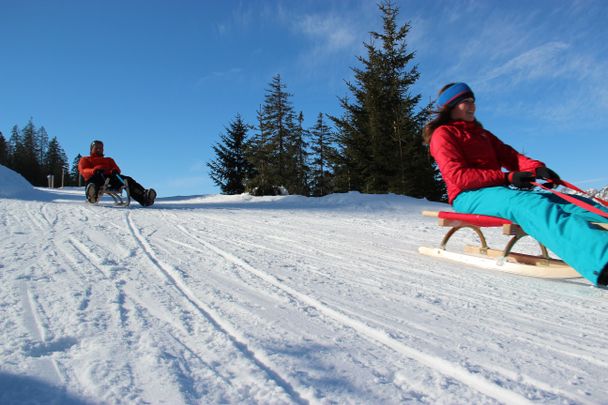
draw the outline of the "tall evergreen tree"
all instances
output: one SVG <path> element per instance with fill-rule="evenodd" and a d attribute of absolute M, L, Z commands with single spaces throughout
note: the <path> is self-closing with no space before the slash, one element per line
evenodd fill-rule
<path fill-rule="evenodd" d="M 0 165 L 7 166 L 8 164 L 9 155 L 9 151 L 8 144 L 1 131 L 0 134 Z"/>
<path fill-rule="evenodd" d="M 68 184 L 75 186 L 81 186 L 83 183 L 78 169 L 78 165 L 82 157 L 83 156 L 79 153 L 74 159 L 70 170 L 70 183 Z"/>
<path fill-rule="evenodd" d="M 258 190 L 261 184 L 265 192 L 275 193 L 278 186 L 284 186 L 291 192 L 295 192 L 297 187 L 296 170 L 297 158 L 294 154 L 297 142 L 294 138 L 297 137 L 294 111 L 290 99 L 291 95 L 285 91 L 286 86 L 281 80 L 281 75 L 275 75 L 272 79 L 270 86 L 266 91 L 264 103 L 258 113 L 259 133 L 255 136 L 253 148 L 263 148 L 254 152 L 254 165 L 258 171 L 257 176 L 264 176 L 264 180 L 254 178 L 253 184 L 257 184 Z"/>
<path fill-rule="evenodd" d="M 48 149 L 45 157 L 44 168 L 46 174 L 54 176 L 54 185 L 57 186 L 64 180 L 64 186 L 65 184 L 65 180 L 64 176 L 68 175 L 67 171 L 68 171 L 67 157 L 64 151 L 60 145 L 56 137 L 53 137 L 48 144 Z"/>
<path fill-rule="evenodd" d="M 43 177 L 41 166 L 38 160 L 36 142 L 36 129 L 31 119 L 21 132 L 20 141 L 16 146 L 14 158 L 14 169 L 33 185 L 38 186 L 44 185 L 46 180 Z"/>
<path fill-rule="evenodd" d="M 21 141 L 21 136 L 20 131 L 17 125 L 14 125 L 11 131 L 11 136 L 9 140 L 8 147 L 8 155 L 7 166 L 14 170 L 16 169 L 15 163 L 17 151 L 20 147 Z"/>
<path fill-rule="evenodd" d="M 303 128 L 304 115 L 300 112 L 297 119 L 297 123 L 289 135 L 289 146 L 288 150 L 294 172 L 290 177 L 287 184 L 291 194 L 295 194 L 307 196 L 310 190 L 309 183 L 309 165 L 308 167 L 309 154 L 307 150 L 309 145 L 306 139 L 308 136 L 308 131 Z"/>
<path fill-rule="evenodd" d="M 263 117 L 263 113 L 261 109 L 257 113 L 258 124 L 257 131 L 250 143 L 246 153 L 248 161 L 252 164 L 252 175 L 246 186 L 246 190 L 255 195 L 261 196 L 264 195 L 275 195 L 279 192 L 278 183 L 273 174 L 273 165 L 274 151 L 270 132 L 267 124 Z"/>
<path fill-rule="evenodd" d="M 44 166 L 44 164 L 49 146 L 49 138 L 46 129 L 42 126 L 36 130 L 35 135 L 35 149 L 37 157 L 38 162 L 40 166 Z"/>
<path fill-rule="evenodd" d="M 310 131 L 312 157 L 311 164 L 311 194 L 314 196 L 321 196 L 326 195 L 332 192 L 332 175 L 330 171 L 331 162 L 334 161 L 337 154 L 332 144 L 332 136 L 330 128 L 325 124 L 323 114 L 319 113 L 316 123 Z"/>
<path fill-rule="evenodd" d="M 240 115 L 239 113 L 226 130 L 226 134 L 220 135 L 222 143 L 218 143 L 213 149 L 217 155 L 216 159 L 206 164 L 210 169 L 210 175 L 215 184 L 219 186 L 224 194 L 239 194 L 245 192 L 245 184 L 250 177 L 252 172 L 251 164 L 247 161 L 246 152 L 248 146 L 247 133 L 250 127 L 244 123 Z"/>
<path fill-rule="evenodd" d="M 335 192 L 358 191 L 366 191 L 364 179 L 368 167 L 371 154 L 368 149 L 368 143 L 363 134 L 356 129 L 360 126 L 356 122 L 363 124 L 365 115 L 363 110 L 348 104 L 348 98 L 344 98 L 339 101 L 345 110 L 343 117 L 339 119 L 330 115 L 330 119 L 336 124 L 337 132 L 335 137 L 338 153 L 333 161 L 334 176 L 333 180 Z"/>
<path fill-rule="evenodd" d="M 341 118 L 331 117 L 337 127 L 341 156 L 336 172 L 338 184 L 348 184 L 349 188 L 366 192 L 377 193 L 393 192 L 407 195 L 431 197 L 436 195 L 440 186 L 435 178 L 432 163 L 427 159 L 420 135 L 427 108 L 418 108 L 421 96 L 411 94 L 411 86 L 420 78 L 416 64 L 410 68 L 415 53 L 407 51 L 406 38 L 410 28 L 409 24 L 397 25 L 398 10 L 391 1 L 385 0 L 378 6 L 382 13 L 383 33 L 371 32 L 371 41 L 365 44 L 367 58 L 357 57 L 363 68 L 353 68 L 355 83 L 346 83 L 353 96 L 352 102 L 346 97 L 340 100 L 345 113 Z"/>

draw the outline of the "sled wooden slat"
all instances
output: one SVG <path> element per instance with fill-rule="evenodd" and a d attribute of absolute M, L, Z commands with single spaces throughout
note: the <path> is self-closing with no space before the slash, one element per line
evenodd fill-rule
<path fill-rule="evenodd" d="M 561 260 L 549 257 L 549 253 L 543 245 L 539 243 L 542 254 L 538 256 L 512 252 L 511 250 L 517 241 L 528 234 L 519 225 L 503 218 L 473 214 L 465 214 L 443 211 L 422 211 L 423 216 L 438 218 L 438 226 L 450 227 L 439 248 L 420 247 L 419 252 L 425 255 L 445 259 L 478 267 L 531 277 L 561 279 L 577 278 L 581 277 L 576 271 Z M 474 230 L 480 239 L 480 246 L 465 245 L 464 253 L 457 253 L 446 250 L 446 245 L 451 236 L 461 228 L 469 228 Z M 501 226 L 503 235 L 512 237 L 503 250 L 493 249 L 488 246 L 485 237 L 482 232 L 482 228 Z M 608 230 L 608 224 L 596 223 L 603 228 Z"/>
<path fill-rule="evenodd" d="M 512 252 L 505 258 L 508 262 L 525 264 L 527 265 L 547 267 L 558 268 L 571 268 L 561 260 L 557 259 L 540 257 L 538 256 Z M 486 256 L 493 259 L 497 259 L 503 257 L 503 251 L 489 248 L 484 250 L 477 246 L 467 245 L 464 248 L 464 253 L 482 256 Z"/>
<path fill-rule="evenodd" d="M 502 229 L 504 235 L 521 236 L 526 236 L 527 234 L 519 225 L 515 224 L 505 224 Z"/>
<path fill-rule="evenodd" d="M 461 254 L 437 248 L 419 247 L 419 253 L 424 255 L 443 259 L 465 264 L 484 269 L 498 271 L 522 276 L 551 279 L 567 279 L 580 278 L 580 276 L 573 268 L 566 266 L 537 266 L 506 261 L 502 264 L 491 258 L 468 254 Z"/>
<path fill-rule="evenodd" d="M 593 222 L 592 224 L 596 226 L 605 229 L 603 230 L 608 230 L 608 223 L 603 223 Z"/>

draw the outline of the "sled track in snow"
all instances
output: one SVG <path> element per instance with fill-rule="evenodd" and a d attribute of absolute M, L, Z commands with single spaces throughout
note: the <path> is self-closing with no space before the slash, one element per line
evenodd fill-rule
<path fill-rule="evenodd" d="M 452 377 L 484 395 L 505 403 L 516 404 L 527 404 L 531 402 L 523 396 L 502 387 L 458 365 L 435 356 L 424 353 L 404 344 L 388 335 L 385 331 L 374 328 L 360 321 L 346 315 L 328 306 L 312 297 L 297 291 L 283 283 L 273 276 L 255 268 L 243 260 L 220 248 L 190 233 L 180 225 L 176 225 L 176 228 L 189 238 L 194 240 L 206 248 L 212 251 L 235 265 L 284 292 L 294 299 L 304 303 L 337 322 L 353 329 L 362 336 L 374 343 L 389 347 L 405 357 L 412 359 L 446 376 Z"/>
<path fill-rule="evenodd" d="M 26 323 L 25 326 L 32 337 L 33 341 L 24 347 L 24 351 L 31 357 L 36 357 L 40 359 L 39 368 L 44 369 L 54 375 L 57 380 L 63 383 L 67 382 L 66 373 L 55 358 L 51 356 L 47 357 L 46 356 L 62 345 L 62 341 L 49 339 L 49 329 L 48 322 L 44 316 L 44 309 L 33 292 L 24 280 L 21 286 L 21 293 Z"/>
<path fill-rule="evenodd" d="M 297 403 L 306 404 L 310 402 L 316 402 L 315 398 L 299 392 L 277 372 L 273 370 L 272 364 L 265 354 L 255 351 L 247 341 L 230 323 L 225 321 L 214 310 L 199 299 L 195 295 L 184 282 L 176 269 L 158 259 L 149 243 L 139 230 L 133 220 L 132 215 L 129 211 L 126 218 L 130 231 L 135 239 L 142 248 L 145 254 L 155 267 L 167 281 L 173 285 L 179 292 L 195 309 L 200 314 L 213 325 L 214 328 L 226 336 L 240 352 L 260 369 L 273 381 L 280 387 Z"/>
<path fill-rule="evenodd" d="M 474 327 L 483 330 L 484 335 L 490 331 L 495 335 L 514 340 L 562 356 L 583 360 L 598 367 L 603 367 L 604 363 L 591 352 L 583 348 L 573 347 L 568 341 L 558 337 L 553 337 L 550 332 L 539 334 L 532 331 L 522 331 L 514 336 L 510 331 L 510 320 L 497 317 L 493 321 L 493 325 L 478 324 Z M 516 309 L 510 301 L 482 291 L 468 291 L 464 292 L 453 287 L 446 287 L 442 292 L 448 294 L 451 300 L 456 299 L 464 304 L 474 305 L 486 298 L 500 303 L 502 308 L 511 308 L 505 312 L 515 318 L 524 319 L 531 324 L 542 325 L 541 331 L 546 329 L 550 331 L 556 322 L 524 314 Z M 560 391 L 551 387 L 537 379 L 523 375 L 513 377 L 513 373 L 486 364 L 482 367 L 488 371 L 486 379 L 491 381 L 496 374 L 522 388 L 534 390 L 568 398 L 574 401 L 584 401 L 584 397 L 571 393 Z M 226 244 L 240 246 L 247 245 L 257 249 L 284 254 L 290 254 L 296 249 L 298 253 L 294 257 L 306 256 L 310 258 L 310 253 L 302 253 L 306 249 L 299 249 L 298 246 L 270 247 L 247 241 L 247 238 L 234 232 L 236 239 L 228 239 L 222 236 L 214 236 L 214 244 L 223 247 L 222 251 L 226 252 Z M 376 318 L 370 317 L 368 322 L 362 314 L 355 313 L 353 317 L 376 329 L 384 330 L 382 323 Z M 185 224 L 179 231 L 191 239 L 200 243 L 200 239 L 193 236 L 204 232 Z M 383 272 L 390 271 L 391 274 L 398 275 L 402 273 L 387 269 L 383 261 L 370 262 L 365 265 Z M 598 337 L 604 335 L 600 325 L 596 327 L 587 325 L 584 331 Z M 451 319 L 455 322 L 462 321 L 454 313 L 447 311 L 442 311 L 437 313 L 446 319 Z M 431 294 L 435 291 L 434 287 L 424 284 L 420 284 L 415 287 L 419 291 Z M 573 331 L 578 330 L 579 325 L 570 320 L 560 320 L 562 326 L 567 324 Z M 325 251 L 317 246 L 306 245 L 317 253 L 325 255 Z M 338 306 L 331 306 L 344 316 L 350 317 L 349 311 L 345 311 Z M 413 328 L 424 329 L 424 325 L 409 324 Z M 230 230 L 235 231 L 234 227 L 227 227 L 223 221 L 221 225 Z M 277 240 L 273 235 L 266 235 L 270 239 Z M 191 246 L 185 245 L 198 252 L 203 252 Z M 427 309 L 435 311 L 435 307 L 430 305 Z M 396 258 L 388 258 L 393 262 L 398 263 Z M 435 331 L 429 331 L 434 335 L 439 338 Z M 469 318 L 468 322 L 474 322 L 474 318 Z M 255 234 L 248 232 L 247 235 L 255 236 Z M 563 305 L 568 305 L 571 301 L 567 301 Z M 239 259 L 242 263 L 247 260 Z M 259 278 L 257 274 L 249 272 Z M 293 298 L 293 294 L 286 293 Z M 398 337 L 393 338 L 400 342 Z M 422 275 L 424 270 L 419 270 Z"/>
<path fill-rule="evenodd" d="M 236 237 L 230 239 L 220 236 L 214 236 L 226 243 L 238 246 L 248 245 L 255 249 L 263 249 L 271 252 L 275 251 L 295 258 L 304 257 L 312 257 L 316 258 L 320 256 L 345 259 L 347 257 L 334 254 L 333 251 L 345 251 L 344 247 L 348 245 L 348 241 L 331 239 L 323 241 L 323 246 L 312 245 L 304 239 L 291 240 L 270 234 L 264 236 L 274 241 L 284 241 L 284 245 L 261 246 L 248 240 L 249 235 L 256 236 L 254 232 L 243 230 L 232 221 L 216 215 L 208 216 L 203 217 L 220 226 Z M 490 300 L 500 305 L 504 312 L 516 319 L 525 319 L 532 324 L 542 324 L 550 327 L 555 325 L 555 321 L 548 320 L 532 315 L 523 313 L 509 300 L 481 289 L 475 289 L 463 291 L 461 287 L 455 287 L 440 281 L 453 276 L 437 273 L 433 276 L 439 278 L 435 281 L 444 285 L 441 292 L 448 296 L 450 300 L 457 300 L 466 305 L 470 304 L 475 305 L 481 301 Z M 382 256 L 358 256 L 357 260 L 368 268 L 395 277 L 401 277 L 404 273 L 401 267 L 407 262 L 398 254 L 393 254 L 391 249 L 391 254 Z M 581 355 L 568 352 L 568 342 L 556 342 L 557 347 L 549 346 L 549 350 L 554 350 L 574 358 L 579 357 L 597 365 L 604 364 L 595 358 L 593 352 Z M 577 294 L 576 301 L 570 300 L 557 301 L 555 311 L 570 309 L 574 305 L 584 305 L 595 303 L 596 299 Z M 547 348 L 546 338 L 528 333 L 527 336 L 518 337 L 518 340 L 534 344 L 542 348 Z M 435 286 L 419 282 L 416 286 L 417 291 L 432 294 L 436 292 Z M 603 336 L 604 331 L 601 326 L 586 325 L 584 333 L 592 333 L 597 336 Z M 579 332 L 580 324 L 574 320 L 565 320 L 559 319 L 559 327 L 567 324 L 569 328 Z M 408 274 L 418 273 L 421 278 L 428 276 L 429 268 L 408 268 Z M 493 321 L 501 326 L 498 330 L 509 330 L 509 320 L 497 318 Z M 449 312 L 441 312 L 441 317 L 450 317 L 457 322 L 462 319 Z M 584 310 L 599 315 L 603 313 L 600 309 L 595 309 L 592 305 Z M 532 306 L 536 303 L 533 298 L 527 298 L 528 302 L 520 302 L 519 304 Z M 198 229 L 189 227 L 190 233 L 195 234 Z M 313 228 L 312 233 L 317 235 L 311 239 L 321 239 Z M 328 245 L 340 248 L 329 250 Z M 486 327 L 497 333 L 490 325 Z M 203 229 L 210 225 L 203 223 Z M 504 336 L 511 337 L 510 332 Z M 365 223 L 366 227 L 373 224 Z M 353 268 L 347 263 L 348 269 Z M 311 248 L 314 254 L 310 254 Z M 509 276 L 515 278 L 519 276 Z"/>

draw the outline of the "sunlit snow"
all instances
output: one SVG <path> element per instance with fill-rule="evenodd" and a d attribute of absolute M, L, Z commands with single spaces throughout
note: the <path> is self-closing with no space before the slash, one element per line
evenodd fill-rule
<path fill-rule="evenodd" d="M 596 288 L 583 280 L 551 281 L 482 270 L 419 255 L 418 245 L 436 246 L 445 231 L 419 213 L 423 210 L 450 209 L 446 205 L 394 195 L 334 194 L 323 198 L 226 196 L 219 195 L 161 198 L 152 208 L 114 208 L 108 198 L 96 207 L 85 203 L 83 189 L 50 190 L 33 188 L 18 175 L 0 165 L 0 294 L 2 342 L 0 353 L 0 403 L 27 403 L 278 404 L 306 403 L 335 404 L 470 404 L 491 403 L 605 404 L 608 397 L 608 290 Z M 463 232 L 454 243 L 474 242 L 474 235 Z M 490 232 L 491 244 L 504 244 L 503 235 Z"/>

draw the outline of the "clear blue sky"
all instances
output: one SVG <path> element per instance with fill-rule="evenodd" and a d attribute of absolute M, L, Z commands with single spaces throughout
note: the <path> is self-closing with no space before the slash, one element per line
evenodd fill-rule
<path fill-rule="evenodd" d="M 205 163 L 214 157 L 210 148 L 238 112 L 252 125 L 273 75 L 281 74 L 296 110 L 304 113 L 306 127 L 311 126 L 319 112 L 340 115 L 338 97 L 348 95 L 344 81 L 352 79 L 351 67 L 358 66 L 356 55 L 364 55 L 363 42 L 369 40 L 369 31 L 382 31 L 380 15 L 375 1 L 359 0 L 280 1 L 276 0 L 175 1 L 143 0 L 0 0 L 0 129 L 8 139 L 13 124 L 22 128 L 32 117 L 36 126 L 44 126 L 51 137 L 56 135 L 71 161 L 77 153 L 87 154 L 91 139 L 105 140 L 106 154 L 115 158 L 122 170 L 148 186 L 154 186 L 162 196 L 218 193 L 207 174 Z M 409 21 L 413 25 L 408 40 L 408 49 L 415 51 L 421 77 L 413 90 L 428 100 L 434 99 L 439 88 L 447 82 L 466 81 L 477 95 L 477 115 L 484 126 L 517 149 L 548 164 L 564 178 L 586 188 L 608 185 L 608 2 L 601 0 L 468 1 L 396 0 L 400 10 L 400 22 Z"/>

